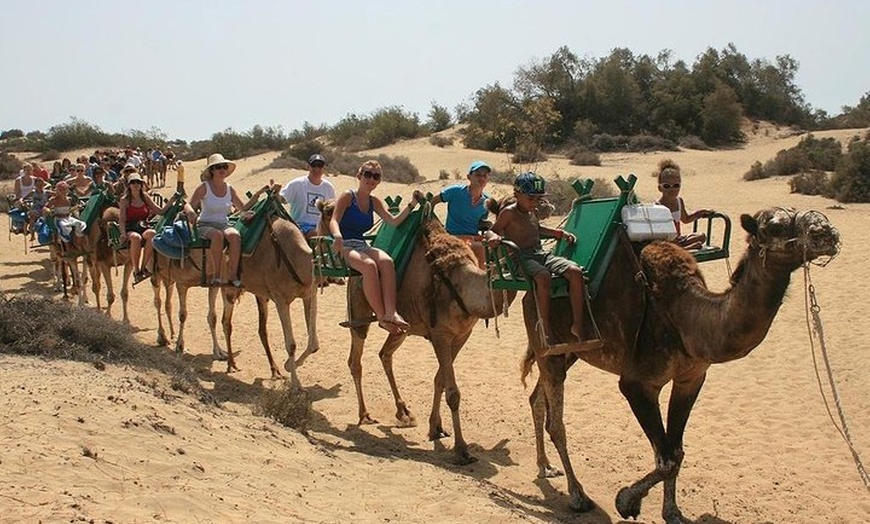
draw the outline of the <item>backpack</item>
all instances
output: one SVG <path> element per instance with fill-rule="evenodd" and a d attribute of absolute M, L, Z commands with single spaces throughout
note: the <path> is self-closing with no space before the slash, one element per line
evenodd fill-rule
<path fill-rule="evenodd" d="M 171 259 L 182 260 L 185 256 L 185 252 L 190 244 L 192 236 L 189 224 L 186 220 L 178 220 L 167 226 L 153 238 L 152 245 L 157 251 Z"/>

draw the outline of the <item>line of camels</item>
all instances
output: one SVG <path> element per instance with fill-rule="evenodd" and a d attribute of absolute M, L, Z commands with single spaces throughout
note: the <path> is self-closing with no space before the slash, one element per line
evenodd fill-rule
<path fill-rule="evenodd" d="M 775 207 L 740 217 L 749 243 L 724 292 L 710 292 L 693 256 L 673 243 L 657 241 L 644 245 L 620 241 L 586 319 L 586 333 L 597 328 L 605 344 L 599 350 L 549 356 L 536 335 L 533 293 L 526 293 L 522 301 L 528 347 L 521 366 L 523 384 L 536 364 L 538 377 L 529 397 L 536 444 L 538 478 L 566 475 L 570 509 L 582 513 L 596 507 L 578 481 L 568 454 L 566 428 L 563 420 L 566 372 L 579 360 L 619 376 L 619 388 L 653 448 L 656 463 L 650 472 L 618 492 L 614 503 L 622 518 L 639 517 L 643 498 L 660 482 L 664 485 L 662 517 L 669 524 L 685 522 L 676 501 L 676 483 L 684 457 L 683 434 L 710 365 L 742 358 L 763 341 L 783 300 L 792 272 L 819 257 L 833 257 L 839 251 L 839 233 L 822 213 Z M 454 462 L 465 465 L 474 461 L 461 429 L 460 394 L 453 363 L 479 321 L 500 315 L 515 293 L 493 292 L 488 271 L 480 268 L 468 244 L 449 235 L 433 213 L 421 225 L 415 246 L 398 291 L 397 310 L 411 324 L 407 333 L 389 335 L 378 353 L 395 399 L 397 424 L 406 427 L 417 423 L 400 393 L 393 370 L 393 355 L 408 335 L 422 336 L 431 342 L 438 361 L 428 434 L 432 441 L 450 436 L 441 419 L 441 398 L 450 408 Z M 271 215 L 256 250 L 241 263 L 242 288 L 256 297 L 259 316 L 259 334 L 274 379 L 283 376 L 270 351 L 266 332 L 267 302 L 274 302 L 281 321 L 287 358 L 283 366 L 294 386 L 301 386 L 295 368 L 319 348 L 316 325 L 316 280 L 311 248 L 300 230 L 287 217 Z M 156 270 L 152 280 L 158 323 L 158 344 L 165 345 L 175 336 L 175 351 L 183 352 L 187 289 L 200 285 L 202 270 L 194 255 L 180 262 L 156 253 Z M 106 222 L 118 219 L 116 207 L 107 208 L 91 233 L 93 285 L 99 307 L 100 275 L 107 286 L 107 312 L 114 300 L 110 268 L 123 265 L 123 320 L 129 322 L 126 305 L 131 268 L 125 252 L 113 252 L 104 240 Z M 233 308 L 243 290 L 210 287 L 208 317 L 215 359 L 226 359 L 228 372 L 236 370 L 231 342 Z M 359 409 L 359 425 L 376 422 L 366 408 L 363 392 L 361 359 L 369 325 L 352 326 L 349 366 L 354 381 Z M 296 357 L 297 343 L 291 326 L 289 304 L 298 297 L 304 300 L 308 338 L 306 350 Z M 560 298 L 552 308 L 553 331 L 557 342 L 572 341 L 569 298 Z M 350 278 L 348 296 L 350 318 L 363 318 L 372 315 L 357 278 Z M 220 293 L 224 307 L 221 320 L 227 351 L 221 349 L 217 339 L 215 301 Z M 171 285 L 179 295 L 179 326 L 177 337 L 171 317 Z M 545 450 L 545 431 L 558 452 L 562 470 L 552 465 Z M 666 424 L 658 400 L 664 385 L 672 383 Z M 161 318 L 165 308 L 170 333 L 168 338 Z"/>

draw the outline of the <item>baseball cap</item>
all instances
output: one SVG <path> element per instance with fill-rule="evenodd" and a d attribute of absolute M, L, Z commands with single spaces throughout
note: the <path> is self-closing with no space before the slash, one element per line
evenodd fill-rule
<path fill-rule="evenodd" d="M 491 173 L 492 172 L 492 168 L 487 164 L 481 160 L 477 160 L 472 163 L 469 168 L 468 172 L 469 174 L 479 169 L 484 168 L 488 169 Z"/>
<path fill-rule="evenodd" d="M 535 195 L 546 196 L 545 187 L 545 180 L 534 172 L 529 171 L 518 175 L 514 183 L 515 190 L 527 195 Z"/>
<path fill-rule="evenodd" d="M 308 164 L 310 165 L 316 162 L 321 162 L 325 164 L 326 164 L 326 160 L 322 155 L 318 154 L 314 154 L 310 156 L 308 160 Z"/>

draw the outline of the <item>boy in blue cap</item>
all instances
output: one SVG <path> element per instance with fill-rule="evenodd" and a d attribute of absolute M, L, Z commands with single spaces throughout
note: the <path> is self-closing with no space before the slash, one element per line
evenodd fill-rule
<path fill-rule="evenodd" d="M 583 339 L 583 309 L 585 293 L 584 278 L 582 268 L 571 260 L 556 256 L 542 249 L 541 234 L 564 240 L 569 243 L 576 243 L 576 237 L 570 232 L 541 225 L 535 213 L 536 208 L 541 198 L 546 195 L 544 179 L 533 172 L 524 172 L 517 177 L 514 184 L 514 194 L 516 202 L 507 206 L 499 212 L 497 219 L 486 239 L 492 245 L 498 244 L 502 236 L 516 244 L 521 250 L 520 255 L 534 283 L 540 317 L 547 345 L 551 347 L 555 345 L 550 324 L 550 285 L 552 275 L 562 275 L 568 282 L 573 319 L 570 331 L 577 339 L 580 345 L 572 344 L 577 350 L 584 351 L 600 347 L 601 341 L 597 339 Z"/>
<path fill-rule="evenodd" d="M 484 162 L 479 160 L 471 163 L 467 176 L 469 183 L 452 185 L 445 188 L 431 200 L 433 205 L 443 202 L 447 202 L 447 218 L 445 227 L 448 233 L 464 240 L 469 244 L 477 258 L 480 267 L 485 268 L 485 254 L 480 233 L 480 223 L 488 214 L 485 203 L 490 196 L 483 191 L 493 170 Z"/>

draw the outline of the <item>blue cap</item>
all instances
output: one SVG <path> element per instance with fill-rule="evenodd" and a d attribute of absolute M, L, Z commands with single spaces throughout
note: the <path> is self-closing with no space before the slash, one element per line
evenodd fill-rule
<path fill-rule="evenodd" d="M 545 180 L 534 172 L 529 171 L 518 175 L 514 183 L 515 190 L 527 195 L 535 195 L 546 196 L 545 187 Z"/>
<path fill-rule="evenodd" d="M 478 160 L 476 161 L 475 161 L 470 165 L 468 173 L 470 174 L 475 171 L 482 168 L 485 168 L 492 172 L 492 168 L 487 164 L 484 161 Z"/>

